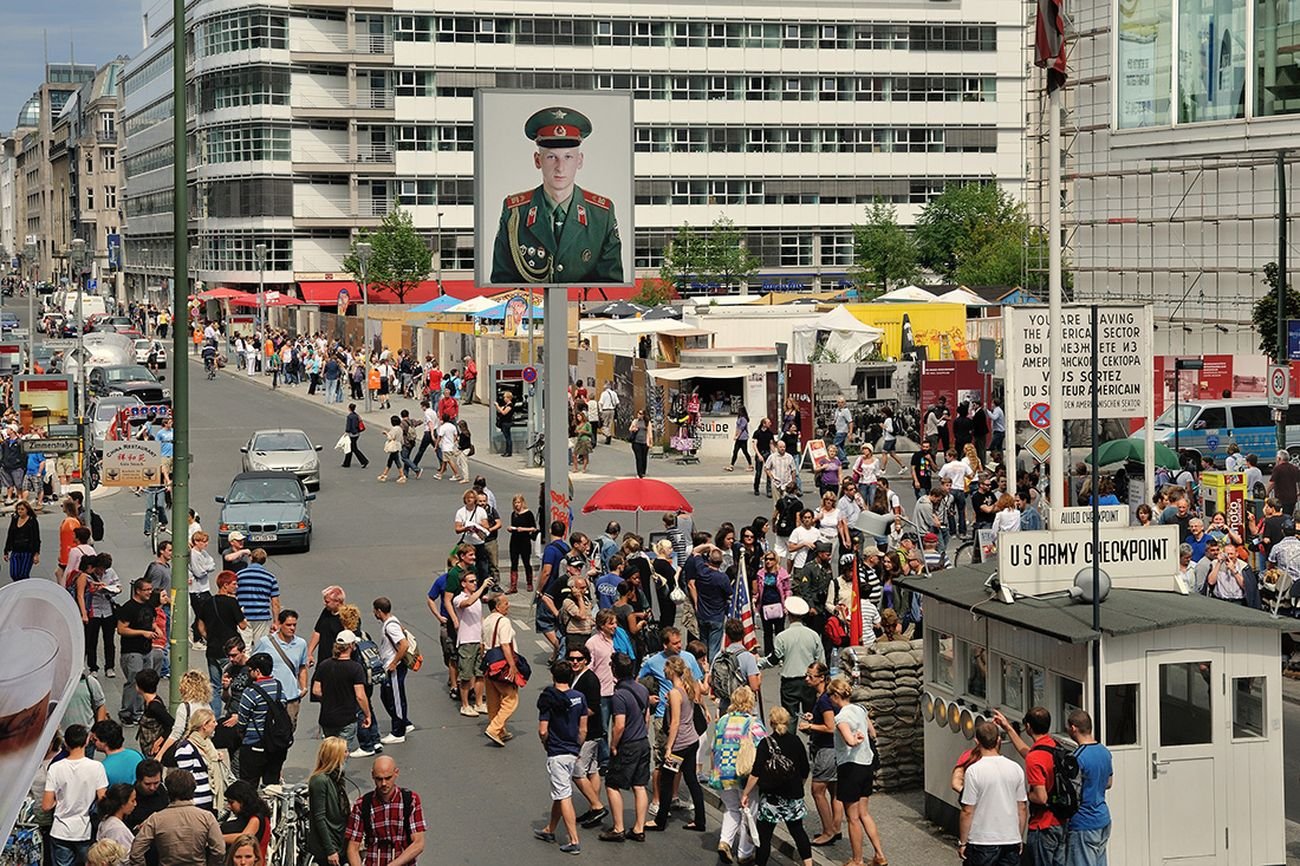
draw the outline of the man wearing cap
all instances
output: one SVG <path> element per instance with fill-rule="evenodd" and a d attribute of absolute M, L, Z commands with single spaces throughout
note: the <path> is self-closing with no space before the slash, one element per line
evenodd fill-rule
<path fill-rule="evenodd" d="M 575 109 L 555 106 L 535 112 L 524 125 L 525 135 L 537 145 L 533 164 L 541 171 L 542 182 L 537 188 L 505 197 L 494 248 L 491 280 L 495 283 L 622 283 L 624 279 L 621 241 L 612 200 L 576 186 L 576 176 L 585 159 L 580 145 L 592 132 L 591 121 Z"/>
<path fill-rule="evenodd" d="M 819 634 L 825 622 L 824 613 L 830 587 L 834 579 L 831 563 L 832 546 L 829 542 L 821 541 L 814 546 L 814 555 L 801 567 L 794 572 L 791 583 L 791 593 L 807 603 L 809 610 L 806 614 L 808 627 Z M 797 674 L 801 683 L 806 665 L 797 666 Z"/>
<path fill-rule="evenodd" d="M 805 674 L 809 666 L 815 662 L 825 663 L 825 654 L 821 637 L 802 622 L 810 613 L 810 605 L 801 596 L 791 595 L 785 602 L 788 624 L 775 638 L 772 653 L 759 661 L 759 668 L 780 667 L 780 703 L 795 719 L 811 708 L 814 697 L 805 680 Z"/>
<path fill-rule="evenodd" d="M 323 737 L 336 736 L 346 740 L 350 751 L 357 757 L 366 757 L 373 753 L 360 750 L 357 735 L 359 717 L 366 728 L 370 726 L 371 710 L 365 691 L 366 676 L 362 665 L 352 657 L 360 638 L 352 631 L 344 628 L 338 635 L 333 644 L 331 657 L 323 661 L 317 669 L 311 692 L 320 702 L 319 722 Z"/>
<path fill-rule="evenodd" d="M 229 546 L 221 552 L 224 568 L 237 574 L 251 563 L 252 551 L 246 547 L 246 535 L 242 532 L 237 530 L 231 532 L 228 537 Z"/>

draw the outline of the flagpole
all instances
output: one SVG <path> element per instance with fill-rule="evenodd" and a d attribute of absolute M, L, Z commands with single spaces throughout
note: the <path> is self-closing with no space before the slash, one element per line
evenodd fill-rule
<path fill-rule="evenodd" d="M 1044 71 L 1048 92 L 1048 149 L 1049 171 L 1048 187 L 1049 237 L 1049 401 L 1050 408 L 1049 429 L 1049 506 L 1058 511 L 1067 504 L 1064 483 L 1064 469 L 1066 461 L 1064 450 L 1064 412 L 1062 378 L 1062 229 L 1061 200 L 1062 178 L 1061 153 L 1061 118 L 1063 99 L 1063 87 L 1051 87 L 1051 69 Z M 1013 468 L 1008 475 L 1009 484 L 1015 476 Z"/>
<path fill-rule="evenodd" d="M 738 558 L 737 567 L 737 573 L 738 577 L 735 592 L 739 592 L 743 580 L 751 616 L 751 626 L 755 639 L 755 645 L 751 650 L 757 658 L 757 623 L 755 601 L 755 594 L 749 586 L 745 562 L 745 556 L 742 548 L 741 554 Z M 758 706 L 758 717 L 761 721 L 766 719 L 764 708 L 761 687 L 757 690 L 756 699 Z M 750 649 L 747 645 L 745 649 Z"/>

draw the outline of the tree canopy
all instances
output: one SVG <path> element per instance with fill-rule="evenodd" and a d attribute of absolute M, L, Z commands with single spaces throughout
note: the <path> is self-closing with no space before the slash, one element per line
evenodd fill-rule
<path fill-rule="evenodd" d="M 727 217 L 719 216 L 708 228 L 697 228 L 684 223 L 664 250 L 664 260 L 659 272 L 661 280 L 680 294 L 683 289 L 696 286 L 725 290 L 742 287 L 754 278 L 761 264 L 760 260 L 750 252 L 745 244 L 744 233 Z"/>
<path fill-rule="evenodd" d="M 917 247 L 912 235 L 898 223 L 894 206 L 879 200 L 866 208 L 866 223 L 854 226 L 854 264 L 850 270 L 850 276 L 861 299 L 867 300 L 913 280 L 917 272 Z"/>
<path fill-rule="evenodd" d="M 427 278 L 432 269 L 432 253 L 426 241 L 415 229 L 409 212 L 397 209 L 385 215 L 379 229 L 363 232 L 354 240 L 342 266 L 361 284 L 362 280 L 360 261 L 356 255 L 357 243 L 371 243 L 372 253 L 366 267 L 364 277 L 371 291 L 389 292 L 399 303 L 406 303 L 406 296 Z"/>

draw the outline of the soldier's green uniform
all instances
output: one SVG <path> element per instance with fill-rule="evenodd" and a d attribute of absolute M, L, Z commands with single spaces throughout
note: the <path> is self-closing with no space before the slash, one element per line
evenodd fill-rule
<path fill-rule="evenodd" d="M 574 186 L 567 201 L 555 207 L 541 185 L 532 190 L 511 195 L 505 198 L 494 245 L 491 279 L 492 283 L 559 283 L 575 285 L 624 282 L 621 240 L 613 202 L 604 196 Z M 576 148 L 591 131 L 590 121 L 578 111 L 554 106 L 537 112 L 525 123 L 525 134 L 541 148 Z"/>

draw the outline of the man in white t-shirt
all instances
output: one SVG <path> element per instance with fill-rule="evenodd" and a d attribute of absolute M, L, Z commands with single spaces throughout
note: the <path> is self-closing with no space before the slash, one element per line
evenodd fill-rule
<path fill-rule="evenodd" d="M 478 575 L 468 572 L 461 577 L 462 591 L 452 599 L 460 622 L 457 629 L 458 687 L 461 703 L 460 714 L 467 717 L 476 717 L 487 712 L 483 678 L 480 674 L 483 658 L 482 635 L 483 612 L 482 597 L 485 591 L 492 586 L 491 580 L 484 580 L 480 587 Z M 476 706 L 471 706 L 468 697 L 472 687 L 476 696 Z"/>
<path fill-rule="evenodd" d="M 390 599 L 380 596 L 373 601 L 373 614 L 381 624 L 381 632 L 376 638 L 378 653 L 386 674 L 380 685 L 381 700 L 392 721 L 392 732 L 382 737 L 380 742 L 387 745 L 405 742 L 405 732 L 413 726 L 407 716 L 408 709 L 405 682 L 408 669 L 405 659 L 409 644 L 404 627 L 393 613 Z"/>
<path fill-rule="evenodd" d="M 600 394 L 598 402 L 600 425 L 600 430 L 605 435 L 607 445 L 611 443 L 611 438 L 614 432 L 614 424 L 616 411 L 620 403 L 620 398 L 614 389 L 612 381 L 607 381 L 604 389 Z"/>
<path fill-rule="evenodd" d="M 441 479 L 443 472 L 449 470 L 452 475 L 452 479 L 457 481 L 466 480 L 459 471 L 458 428 L 451 420 L 445 418 L 436 430 L 440 460 L 440 466 L 435 478 Z"/>
<path fill-rule="evenodd" d="M 1001 733 L 994 721 L 986 720 L 976 725 L 975 735 L 980 751 L 980 758 L 967 769 L 961 799 L 962 808 L 959 821 L 959 857 L 967 862 L 997 866 L 1018 866 L 1028 819 L 1028 807 L 1025 774 L 1019 765 L 1000 754 Z"/>
<path fill-rule="evenodd" d="M 102 764 L 85 756 L 85 749 L 89 734 L 85 725 L 73 724 L 66 729 L 64 739 L 68 752 L 67 758 L 51 764 L 47 772 L 42 807 L 46 812 L 53 810 L 53 824 L 49 832 L 55 866 L 71 866 L 75 863 L 84 863 L 92 841 L 90 812 L 93 804 L 104 796 L 108 785 L 106 773 Z"/>
<path fill-rule="evenodd" d="M 787 543 L 787 549 L 791 559 L 790 572 L 802 567 L 806 562 L 810 552 L 821 538 L 821 534 L 815 524 L 815 516 L 811 510 L 805 509 L 800 515 L 800 525 L 793 530 Z"/>

